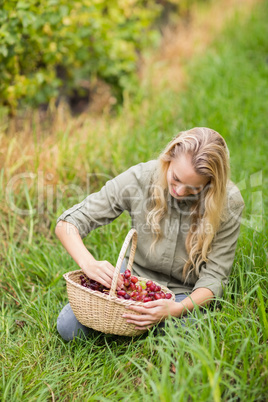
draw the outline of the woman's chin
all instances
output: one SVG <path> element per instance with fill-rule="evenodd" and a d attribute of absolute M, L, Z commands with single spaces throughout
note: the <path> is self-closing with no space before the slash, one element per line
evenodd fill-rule
<path fill-rule="evenodd" d="M 184 198 L 184 196 L 180 196 L 174 191 L 172 187 L 170 188 L 169 189 L 170 195 L 174 198 L 178 199 L 179 200 Z"/>

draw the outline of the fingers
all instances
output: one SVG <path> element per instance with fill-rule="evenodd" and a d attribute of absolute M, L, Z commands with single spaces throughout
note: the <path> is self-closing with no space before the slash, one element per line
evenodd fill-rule
<path fill-rule="evenodd" d="M 99 265 L 98 270 L 98 274 L 104 273 L 105 274 L 111 279 L 113 278 L 114 271 L 114 267 L 107 261 L 100 261 L 98 265 Z"/>
<path fill-rule="evenodd" d="M 127 322 L 132 323 L 142 322 L 144 323 L 146 321 L 150 321 L 151 324 L 153 321 L 151 316 L 149 315 L 141 315 L 127 314 L 123 314 L 122 317 L 127 319 Z"/>
<path fill-rule="evenodd" d="M 143 320 L 132 318 L 134 319 L 127 319 L 127 323 L 133 324 L 140 328 L 141 327 L 147 327 L 149 325 L 153 325 L 153 321 L 149 318 L 151 317 L 147 317 L 147 319 L 144 318 Z M 140 317 L 139 315 L 138 317 Z"/>
<path fill-rule="evenodd" d="M 83 272 L 91 279 L 95 280 L 103 285 L 108 288 L 111 288 L 112 280 L 114 276 L 114 273 L 115 269 L 112 264 L 107 261 L 100 261 L 94 260 L 94 262 L 90 261 L 90 262 L 87 267 L 83 267 Z M 121 275 L 118 276 L 117 286 L 117 290 L 121 289 L 123 285 L 123 280 Z"/>
<path fill-rule="evenodd" d="M 161 320 L 157 319 L 156 321 L 155 317 L 153 317 L 150 315 L 137 315 L 129 314 L 125 314 L 121 316 L 124 318 L 126 318 L 127 322 L 128 323 L 136 325 L 136 328 L 139 329 L 147 329 L 151 327 Z"/>
<path fill-rule="evenodd" d="M 112 264 L 107 261 L 103 261 L 102 264 L 103 264 L 104 272 L 109 276 L 111 284 L 114 274 L 115 268 Z M 118 289 L 122 287 L 123 283 L 123 280 L 120 274 L 118 277 L 117 285 Z"/>
<path fill-rule="evenodd" d="M 122 274 L 119 274 L 117 284 L 118 288 L 120 288 L 121 289 L 123 285 L 123 279 L 121 275 Z"/>
<path fill-rule="evenodd" d="M 107 261 L 100 261 L 99 263 L 99 267 L 97 271 L 97 273 L 101 279 L 102 278 L 105 282 L 105 286 L 109 287 L 110 289 L 112 282 L 112 280 L 114 275 L 114 271 L 115 269 L 112 264 L 111 264 Z M 121 275 L 119 275 L 117 284 L 117 288 L 118 290 L 122 288 L 123 282 Z"/>
<path fill-rule="evenodd" d="M 150 309 L 155 309 L 161 307 L 162 305 L 161 300 L 156 300 L 158 301 L 155 301 L 144 303 L 144 305 L 142 306 L 131 305 L 127 307 L 127 309 L 132 310 L 141 314 L 149 314 L 147 313 L 153 314 L 154 311 L 156 311 L 156 310 L 152 310 Z M 151 310 L 150 312 L 148 311 Z"/>
<path fill-rule="evenodd" d="M 132 305 L 125 307 L 130 310 L 134 311 L 141 314 L 148 314 L 148 310 L 143 306 L 139 306 Z"/>
<path fill-rule="evenodd" d="M 138 316 L 130 315 L 126 317 L 125 315 L 122 316 L 126 318 L 129 317 L 127 320 L 128 323 L 133 324 L 135 325 L 135 329 L 144 330 L 150 329 L 152 327 L 156 324 L 151 318 L 147 316 L 148 317 L 140 316 L 140 315 Z M 142 321 L 141 318 L 141 317 L 142 317 Z"/>
<path fill-rule="evenodd" d="M 148 330 L 153 327 L 154 327 L 155 324 L 151 324 L 151 325 L 140 326 L 136 326 L 135 329 L 140 330 Z"/>
<path fill-rule="evenodd" d="M 111 287 L 111 280 L 109 276 L 104 273 L 103 272 L 101 276 L 98 276 L 98 282 L 99 282 L 106 287 L 109 288 Z"/>
<path fill-rule="evenodd" d="M 156 300 L 154 301 L 153 301 L 145 303 L 144 307 L 148 309 L 148 308 L 152 308 L 156 307 L 160 305 L 162 305 L 162 300 Z"/>
<path fill-rule="evenodd" d="M 128 323 L 134 324 L 139 328 L 143 328 L 149 325 L 154 325 L 161 321 L 169 315 L 166 312 L 166 307 L 161 304 L 159 299 L 159 301 L 149 302 L 142 306 L 136 306 L 134 305 L 128 306 L 128 309 L 134 311 L 140 315 L 134 314 L 128 314 L 126 313 L 121 316 L 126 319 Z"/>

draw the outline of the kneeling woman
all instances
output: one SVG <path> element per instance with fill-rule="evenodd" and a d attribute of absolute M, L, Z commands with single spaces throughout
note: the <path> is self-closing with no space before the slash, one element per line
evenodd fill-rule
<path fill-rule="evenodd" d="M 109 262 L 96 260 L 83 244 L 82 238 L 97 227 L 108 224 L 127 209 L 131 217 L 133 226 L 138 232 L 138 241 L 133 268 L 133 274 L 154 280 L 171 289 L 176 295 L 176 301 L 166 300 L 159 300 L 146 303 L 144 307 L 132 306 L 132 310 L 142 313 L 142 315 L 125 315 L 126 320 L 140 329 L 149 328 L 170 316 L 181 317 L 196 306 L 207 305 L 214 297 L 220 297 L 227 282 L 232 268 L 244 202 L 238 189 L 229 179 L 229 160 L 228 149 L 222 136 L 212 129 L 204 128 L 195 128 L 181 132 L 169 143 L 158 159 L 136 165 L 108 182 L 99 192 L 91 194 L 82 202 L 65 211 L 58 219 L 56 234 L 68 252 L 86 275 L 108 287 L 111 286 L 114 268 Z M 88 329 L 78 322 L 68 303 L 58 317 L 58 330 L 64 339 L 69 340 L 78 335 L 79 330 L 87 335 Z M 122 281 L 119 277 L 118 288 L 122 287 Z"/>

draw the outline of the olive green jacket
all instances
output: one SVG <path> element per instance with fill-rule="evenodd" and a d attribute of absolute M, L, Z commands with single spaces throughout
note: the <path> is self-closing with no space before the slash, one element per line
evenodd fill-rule
<path fill-rule="evenodd" d="M 238 189 L 232 182 L 228 182 L 228 196 L 223 221 L 213 240 L 211 251 L 208 256 L 208 261 L 202 264 L 199 276 L 193 274 L 185 284 L 182 278 L 183 267 L 188 257 L 185 246 L 186 237 L 190 227 L 190 209 L 197 196 L 190 196 L 185 199 L 178 201 L 169 194 L 167 198 L 168 211 L 160 224 L 163 235 L 156 245 L 153 253 L 148 253 L 154 238 L 149 227 L 146 223 L 146 219 L 152 175 L 157 166 L 157 161 L 153 160 L 146 163 L 141 163 L 132 167 L 123 173 L 109 181 L 99 192 L 91 194 L 83 201 L 64 212 L 57 220 L 63 220 L 71 223 L 77 227 L 82 238 L 97 227 L 108 224 L 116 218 L 124 211 L 128 211 L 132 220 L 132 226 L 138 231 L 138 241 L 133 268 L 133 274 L 154 280 L 169 288 L 175 293 L 189 293 L 198 288 L 208 288 L 217 296 L 222 296 L 223 289 L 227 282 L 232 268 L 239 231 L 242 211 L 244 207 L 244 202 Z"/>

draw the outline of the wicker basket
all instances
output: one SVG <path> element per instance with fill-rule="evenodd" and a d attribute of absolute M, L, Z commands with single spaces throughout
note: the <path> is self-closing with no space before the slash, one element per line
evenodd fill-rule
<path fill-rule="evenodd" d="M 131 300 L 127 300 L 119 299 L 115 293 L 118 278 L 124 257 L 130 242 L 132 238 L 132 242 L 127 269 L 131 271 L 137 244 L 137 233 L 135 229 L 131 229 L 126 237 L 119 255 L 114 274 L 109 294 L 103 293 L 86 288 L 80 285 L 80 280 L 81 270 L 74 271 L 64 274 L 63 276 L 67 284 L 67 291 L 70 304 L 73 311 L 79 322 L 88 327 L 100 332 L 126 336 L 137 336 L 147 331 L 145 330 L 136 330 L 134 324 L 127 323 L 126 319 L 121 316 L 125 313 L 138 315 L 139 313 L 126 309 L 127 306 L 135 304 L 136 305 L 144 306 L 144 303 Z M 175 300 L 175 295 L 166 287 L 160 285 L 164 292 L 170 292 L 172 295 L 172 300 Z M 138 277 L 138 279 L 147 281 L 147 278 Z"/>

